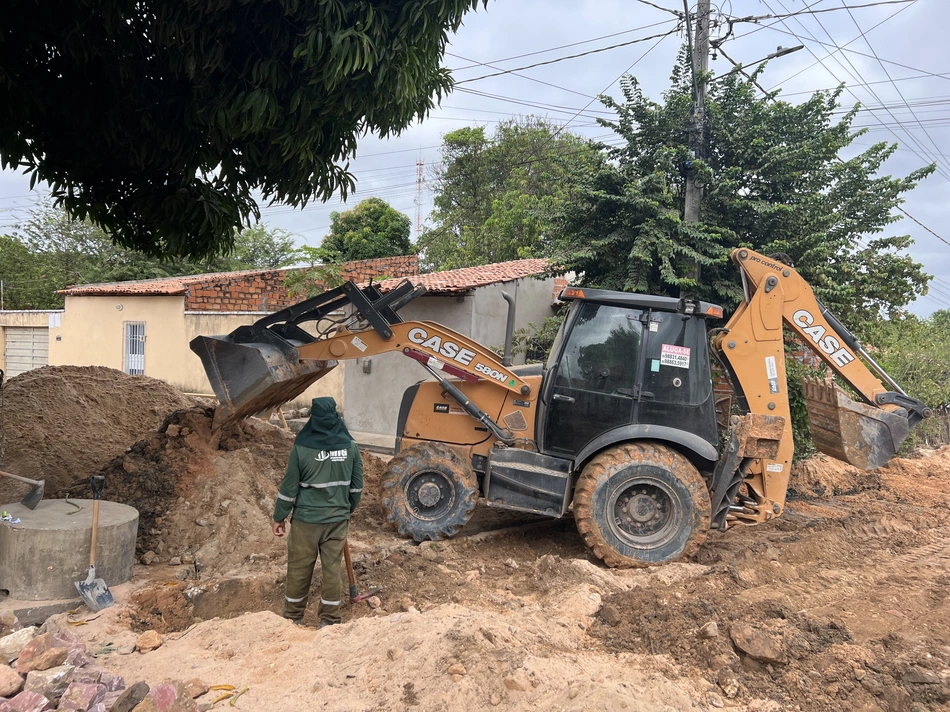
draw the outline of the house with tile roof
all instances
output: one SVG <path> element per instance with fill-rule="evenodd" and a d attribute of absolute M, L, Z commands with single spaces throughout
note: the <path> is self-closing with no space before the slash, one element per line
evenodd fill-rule
<path fill-rule="evenodd" d="M 162 379 L 187 393 L 211 395 L 211 389 L 199 359 L 189 350 L 189 342 L 197 335 L 226 334 L 300 300 L 290 296 L 284 282 L 287 269 L 213 273 L 167 278 L 72 286 L 60 292 L 65 295 L 65 308 L 55 321 L 50 319 L 48 360 L 50 365 L 98 365 Z M 344 278 L 364 281 L 381 276 L 410 276 L 418 273 L 418 259 L 415 255 L 345 263 L 343 267 Z M 331 395 L 342 400 L 342 373 L 331 372 L 323 382 L 298 398 L 295 405 L 309 404 L 309 399 L 317 395 Z"/>
<path fill-rule="evenodd" d="M 163 379 L 187 393 L 212 394 L 200 361 L 187 346 L 195 336 L 225 334 L 300 300 L 290 297 L 283 283 L 287 270 L 255 270 L 99 284 L 79 285 L 65 289 L 65 310 L 49 323 L 49 364 L 54 365 L 100 365 Z M 516 328 L 539 322 L 554 313 L 552 303 L 563 284 L 552 278 L 539 279 L 548 264 L 543 260 L 522 260 L 419 275 L 416 255 L 346 263 L 343 276 L 361 283 L 383 276 L 390 278 L 376 283 L 384 293 L 406 279 L 427 286 L 427 294 L 401 310 L 402 318 L 437 321 L 489 346 L 502 347 L 508 307 L 500 292 L 507 291 L 517 299 Z M 291 405 L 306 405 L 316 395 L 332 395 L 341 404 L 351 429 L 393 436 L 402 392 L 426 374 L 415 362 L 399 354 L 386 354 L 339 365 Z"/>

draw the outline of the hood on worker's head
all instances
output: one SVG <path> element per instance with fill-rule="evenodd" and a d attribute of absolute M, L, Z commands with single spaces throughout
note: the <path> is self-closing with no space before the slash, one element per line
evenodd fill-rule
<path fill-rule="evenodd" d="M 323 451 L 347 448 L 353 440 L 336 407 L 336 400 L 331 397 L 319 397 L 313 399 L 311 405 L 311 415 L 307 423 L 295 439 L 295 444 Z"/>

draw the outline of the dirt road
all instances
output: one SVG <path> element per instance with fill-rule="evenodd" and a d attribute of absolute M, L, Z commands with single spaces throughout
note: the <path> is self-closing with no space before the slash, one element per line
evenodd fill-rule
<path fill-rule="evenodd" d="M 248 708 L 418 710 L 541 708 L 572 710 L 681 710 L 726 707 L 743 710 L 950 710 L 950 452 L 948 448 L 926 459 L 897 461 L 873 476 L 859 479 L 834 462 L 816 463 L 830 473 L 824 489 L 851 489 L 852 494 L 794 499 L 784 517 L 766 525 L 712 534 L 694 561 L 646 570 L 610 571 L 589 558 L 570 521 L 542 522 L 495 532 L 505 521 L 493 515 L 452 541 L 415 546 L 378 527 L 371 498 L 352 535 L 360 586 L 383 585 L 379 610 L 364 604 L 347 608 L 345 625 L 321 631 L 290 626 L 273 613 L 281 608 L 281 560 L 248 565 L 247 577 L 176 582 L 172 566 L 142 568 L 142 577 L 156 583 L 118 592 L 125 603 L 78 630 L 94 649 L 131 643 L 141 631 L 155 627 L 166 635 L 166 644 L 154 653 L 100 656 L 98 663 L 131 679 L 195 678 L 249 687 L 239 704 Z M 815 488 L 814 472 L 800 482 L 801 489 Z M 195 619 L 205 619 L 175 640 Z"/>

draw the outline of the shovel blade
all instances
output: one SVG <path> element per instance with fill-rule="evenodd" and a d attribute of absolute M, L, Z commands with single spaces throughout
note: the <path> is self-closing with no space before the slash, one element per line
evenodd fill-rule
<path fill-rule="evenodd" d="M 42 500 L 44 496 L 45 482 L 44 480 L 40 480 L 22 499 L 20 503 L 29 509 L 34 510 Z"/>
<path fill-rule="evenodd" d="M 96 570 L 94 565 L 90 565 L 87 577 L 84 581 L 76 581 L 75 585 L 83 601 L 91 611 L 96 612 L 108 607 L 112 606 L 115 602 L 112 594 L 104 580 L 100 578 L 96 578 Z"/>
<path fill-rule="evenodd" d="M 864 470 L 875 470 L 887 463 L 896 453 L 911 432 L 907 417 L 896 412 L 871 407 L 853 400 L 837 386 L 805 378 L 803 384 L 808 409 L 809 427 L 814 443 L 819 451 Z"/>

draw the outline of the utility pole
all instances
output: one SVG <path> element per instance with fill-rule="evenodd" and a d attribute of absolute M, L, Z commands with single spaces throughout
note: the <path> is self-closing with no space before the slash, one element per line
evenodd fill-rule
<path fill-rule="evenodd" d="M 693 78 L 693 109 L 688 130 L 690 150 L 694 159 L 705 160 L 705 122 L 706 74 L 708 69 L 710 33 L 711 0 L 697 0 L 693 43 L 691 55 L 691 66 Z M 684 222 L 699 222 L 703 185 L 697 178 L 694 169 L 687 168 L 684 213 Z M 697 282 L 702 274 L 700 264 L 694 264 L 691 275 Z M 689 14 L 687 5 L 686 22 L 689 31 Z"/>
<path fill-rule="evenodd" d="M 416 162 L 417 170 L 417 186 L 416 209 L 416 237 L 418 238 L 422 231 L 422 208 L 424 181 L 424 162 L 420 155 Z"/>

